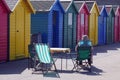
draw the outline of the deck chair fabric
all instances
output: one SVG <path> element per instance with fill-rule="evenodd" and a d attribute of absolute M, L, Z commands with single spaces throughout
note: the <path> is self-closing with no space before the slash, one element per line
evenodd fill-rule
<path fill-rule="evenodd" d="M 83 60 L 88 59 L 91 52 L 91 46 L 80 46 L 82 47 L 78 47 L 77 56 L 78 54 L 77 60 Z"/>
<path fill-rule="evenodd" d="M 45 44 L 36 44 L 36 50 L 38 54 L 38 58 L 40 59 L 40 62 L 45 63 L 51 63 L 52 61 L 49 50 L 49 47 Z"/>
<path fill-rule="evenodd" d="M 36 43 L 35 46 L 36 53 L 37 53 L 40 64 L 47 64 L 45 65 L 49 64 L 53 65 L 55 69 L 55 71 L 57 71 L 56 66 L 52 57 L 50 53 L 49 46 L 46 44 Z M 46 70 L 41 69 L 43 70 L 41 71 L 45 71 Z M 48 71 L 48 69 L 46 69 L 47 73 Z M 44 68 L 46 67 L 41 66 Z M 45 72 L 43 72 L 43 73 L 44 73 Z"/>

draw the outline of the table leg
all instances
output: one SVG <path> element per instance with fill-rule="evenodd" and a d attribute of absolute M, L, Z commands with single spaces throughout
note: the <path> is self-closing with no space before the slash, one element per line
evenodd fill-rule
<path fill-rule="evenodd" d="M 62 54 L 61 56 L 61 73 L 62 71 Z"/>
<path fill-rule="evenodd" d="M 68 56 L 66 52 L 66 70 L 67 68 L 67 60 Z"/>

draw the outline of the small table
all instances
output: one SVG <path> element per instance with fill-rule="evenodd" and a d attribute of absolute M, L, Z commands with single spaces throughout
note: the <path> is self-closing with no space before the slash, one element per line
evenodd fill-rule
<path fill-rule="evenodd" d="M 70 53 L 71 49 L 70 51 L 70 48 L 50 48 L 50 51 L 52 54 L 57 53 Z M 61 58 L 61 71 L 62 69 L 62 56 Z M 67 57 L 66 59 L 66 70 L 67 68 Z M 71 58 L 72 58 L 72 57 L 71 56 Z"/>
<path fill-rule="evenodd" d="M 62 53 L 60 52 L 65 53 L 70 53 L 70 48 L 50 48 L 50 52 L 53 53 Z"/>

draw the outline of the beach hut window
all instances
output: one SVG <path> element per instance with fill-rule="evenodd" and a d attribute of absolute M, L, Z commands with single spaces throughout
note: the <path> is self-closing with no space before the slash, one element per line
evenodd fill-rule
<path fill-rule="evenodd" d="M 84 25 L 84 14 L 81 14 L 81 24 Z"/>
<path fill-rule="evenodd" d="M 68 25 L 72 25 L 72 13 L 68 13 Z"/>

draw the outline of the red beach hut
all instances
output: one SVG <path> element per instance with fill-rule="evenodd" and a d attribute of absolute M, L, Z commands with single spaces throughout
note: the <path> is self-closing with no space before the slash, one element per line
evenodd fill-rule
<path fill-rule="evenodd" d="M 88 20 L 89 15 L 89 11 L 87 6 L 85 2 L 80 1 L 76 1 L 74 2 L 78 10 L 79 14 L 77 16 L 77 43 L 80 39 L 81 41 L 82 35 L 88 35 L 88 22 L 89 18 Z"/>
<path fill-rule="evenodd" d="M 0 62 L 3 61 L 7 61 L 8 59 L 8 15 L 10 11 L 8 7 L 5 2 L 5 0 L 0 0 Z"/>
<path fill-rule="evenodd" d="M 113 7 L 115 14 L 115 18 L 114 31 L 114 42 L 120 42 L 120 7 L 118 6 L 113 6 Z"/>

